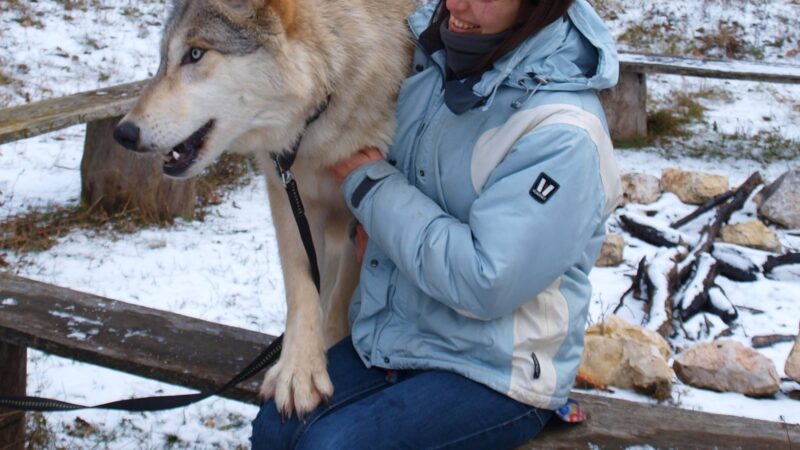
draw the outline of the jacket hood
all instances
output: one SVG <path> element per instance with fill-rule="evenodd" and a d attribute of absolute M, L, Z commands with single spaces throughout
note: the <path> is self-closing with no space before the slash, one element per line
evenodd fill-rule
<path fill-rule="evenodd" d="M 485 98 L 490 96 L 502 84 L 522 89 L 531 88 L 554 91 L 574 91 L 609 88 L 617 83 L 619 72 L 618 57 L 612 36 L 598 15 L 586 0 L 575 0 L 566 17 L 551 24 L 538 33 L 522 42 L 518 47 L 495 62 L 492 68 L 485 72 L 478 83 L 473 86 L 473 93 Z M 428 27 L 439 3 L 432 1 L 417 9 L 408 19 L 409 25 L 416 38 Z"/>

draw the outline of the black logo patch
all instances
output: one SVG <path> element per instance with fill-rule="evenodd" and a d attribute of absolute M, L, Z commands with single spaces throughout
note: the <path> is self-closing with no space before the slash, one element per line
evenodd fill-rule
<path fill-rule="evenodd" d="M 531 356 L 534 365 L 533 370 L 533 379 L 539 379 L 539 378 L 541 374 L 541 369 L 539 361 L 536 355 L 532 351 Z"/>
<path fill-rule="evenodd" d="M 538 176 L 530 191 L 530 194 L 534 199 L 543 204 L 547 202 L 555 193 L 559 189 L 560 185 L 548 175 L 543 172 Z"/>

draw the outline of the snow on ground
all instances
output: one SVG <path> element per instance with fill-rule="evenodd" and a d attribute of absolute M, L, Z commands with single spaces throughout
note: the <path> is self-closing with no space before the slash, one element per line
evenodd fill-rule
<path fill-rule="evenodd" d="M 37 254 L 7 254 L 7 259 L 20 275 L 86 292 L 272 334 L 280 334 L 285 316 L 284 293 L 273 230 L 262 179 L 255 175 L 249 184 L 230 193 L 222 204 L 212 208 L 203 222 L 179 222 L 170 229 L 148 228 L 129 235 L 110 236 L 106 233 L 75 232 L 61 239 L 53 249 Z M 145 78 L 156 71 L 159 30 L 166 16 L 164 0 L 40 0 L 36 2 L 0 1 L 0 108 Z M 712 159 L 683 157 L 680 150 L 697 148 L 724 135 L 769 133 L 787 140 L 800 140 L 800 87 L 748 82 L 702 80 L 673 76 L 648 77 L 652 105 L 664 104 L 677 92 L 722 92 L 699 101 L 707 108 L 704 124 L 695 125 L 696 137 L 664 148 L 618 151 L 621 168 L 659 175 L 663 168 L 676 166 L 727 175 L 735 186 L 757 169 L 768 181 L 798 164 L 797 159 L 765 163 L 741 158 L 735 147 L 720 150 L 732 156 Z M 706 44 L 709 30 L 728 25 L 745 45 L 738 56 L 760 56 L 767 60 L 797 63 L 798 38 L 794 36 L 800 11 L 799 3 L 774 0 L 749 0 L 736 12 L 741 28 L 732 24 L 729 0 L 696 0 L 693 8 L 684 2 L 605 1 L 600 3 L 617 37 L 650 31 L 667 41 L 681 35 L 691 38 L 670 44 L 685 51 Z M 55 445 L 67 448 L 232 448 L 248 446 L 249 422 L 257 410 L 252 406 L 221 399 L 210 399 L 182 410 L 143 414 L 85 411 L 46 415 Z M 81 125 L 30 139 L 0 146 L 0 219 L 32 209 L 77 203 L 80 192 L 79 168 L 85 127 Z M 186 389 L 30 351 L 30 393 L 89 403 L 157 393 L 182 393 Z M 738 283 L 722 279 L 721 284 L 741 313 L 731 337 L 749 345 L 750 336 L 773 333 L 795 334 L 800 316 L 800 279 L 790 273 L 780 280 L 760 278 L 756 283 Z M 779 393 L 774 399 L 751 399 L 738 394 L 719 394 L 677 384 L 671 402 L 681 407 L 800 424 L 800 404 Z M 655 248 L 630 238 L 622 267 L 595 269 L 591 276 L 595 289 L 590 312 L 592 321 L 599 321 L 614 308 L 641 256 L 653 256 Z M 655 205 L 629 205 L 616 214 L 655 211 L 654 219 L 669 222 L 694 209 L 666 193 Z M 780 375 L 792 344 L 779 344 L 759 351 L 774 361 Z M 621 48 L 663 51 L 670 49 L 651 36 L 636 46 L 623 39 Z M 786 249 L 800 250 L 800 236 L 779 230 L 779 236 Z M 90 423 L 97 431 L 80 438 L 78 417 Z M 750 203 L 732 219 L 738 222 L 754 215 L 754 206 Z M 709 214 L 681 229 L 688 234 L 697 233 Z M 614 397 L 651 401 L 636 394 L 616 389 Z M 672 344 L 685 347 L 692 343 L 687 336 L 679 336 Z M 784 382 L 784 391 L 800 389 L 799 384 Z M 725 327 L 710 317 L 715 333 Z M 609 231 L 619 230 L 615 217 L 611 219 Z M 697 331 L 699 324 L 687 324 L 688 331 Z M 764 257 L 763 252 L 751 251 L 753 257 Z M 0 310 L 15 306 L 3 301 Z"/>

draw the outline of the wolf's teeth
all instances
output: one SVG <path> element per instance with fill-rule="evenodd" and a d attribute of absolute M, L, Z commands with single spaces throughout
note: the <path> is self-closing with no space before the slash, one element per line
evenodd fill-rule
<path fill-rule="evenodd" d="M 180 158 L 180 154 L 176 151 L 172 151 L 171 155 L 173 159 L 178 160 Z"/>

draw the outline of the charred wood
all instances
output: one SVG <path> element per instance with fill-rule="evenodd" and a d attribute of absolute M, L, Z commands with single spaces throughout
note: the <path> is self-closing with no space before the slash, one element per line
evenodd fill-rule
<path fill-rule="evenodd" d="M 697 209 L 688 215 L 670 224 L 670 227 L 676 229 L 690 222 L 706 212 L 730 199 L 734 195 L 734 191 L 728 191 L 716 196 L 697 208 Z"/>
<path fill-rule="evenodd" d="M 631 296 L 636 299 L 642 301 L 649 301 L 648 293 L 652 291 L 652 285 L 646 275 L 648 267 L 646 257 L 643 257 L 640 261 L 638 265 L 636 274 L 633 276 L 631 285 L 621 296 L 618 303 L 613 312 L 616 315 L 625 303 L 625 299 Z"/>
<path fill-rule="evenodd" d="M 719 207 L 714 221 L 705 229 L 703 238 L 698 246 L 695 250 L 697 254 L 710 251 L 713 246 L 714 241 L 717 237 L 722 226 L 730 220 L 732 213 L 741 208 L 754 189 L 763 182 L 760 173 L 754 172 L 747 180 L 734 191 L 732 198 L 729 202 Z"/>
<path fill-rule="evenodd" d="M 715 243 L 713 247 L 712 254 L 718 263 L 717 268 L 719 274 L 735 281 L 746 282 L 756 281 L 758 275 L 761 271 L 761 267 L 753 262 L 746 254 L 731 244 L 725 244 Z"/>
<path fill-rule="evenodd" d="M 697 259 L 697 263 L 688 281 L 684 286 L 679 295 L 680 299 L 678 303 L 678 307 L 681 319 L 686 320 L 698 312 L 704 309 L 709 300 L 709 290 L 714 284 L 714 280 L 717 274 L 717 262 L 712 256 L 707 253 L 702 253 Z"/>
<path fill-rule="evenodd" d="M 775 268 L 780 266 L 794 264 L 800 264 L 800 253 L 793 252 L 791 253 L 787 253 L 783 255 L 777 256 L 769 256 L 766 261 L 763 265 L 763 270 L 765 275 L 769 275 Z"/>
<path fill-rule="evenodd" d="M 687 280 L 689 276 L 694 269 L 698 256 L 703 253 L 711 251 L 722 226 L 729 221 L 732 214 L 743 206 L 746 200 L 757 186 L 763 182 L 760 173 L 754 171 L 744 183 L 734 190 L 733 196 L 729 202 L 719 207 L 714 220 L 710 225 L 706 226 L 699 242 L 684 260 L 679 263 L 679 280 Z"/>
<path fill-rule="evenodd" d="M 620 219 L 624 229 L 634 237 L 653 245 L 661 247 L 674 247 L 684 244 L 681 233 L 673 229 L 664 226 L 651 219 L 643 217 L 635 217 L 621 214 Z"/>
<path fill-rule="evenodd" d="M 729 324 L 738 317 L 738 312 L 735 306 L 730 301 L 724 291 L 718 286 L 714 286 L 708 289 L 708 301 L 706 305 L 706 310 L 718 316 L 727 324 Z"/>
<path fill-rule="evenodd" d="M 787 335 L 774 334 L 770 335 L 755 336 L 751 338 L 752 348 L 762 348 L 771 346 L 778 343 L 793 342 L 796 340 L 797 336 L 791 335 Z"/>
<path fill-rule="evenodd" d="M 646 273 L 646 279 L 652 287 L 648 294 L 649 299 L 645 306 L 645 328 L 656 331 L 667 339 L 672 333 L 672 320 L 673 298 L 678 287 L 678 272 L 676 262 L 686 254 L 684 246 L 671 249 L 664 249 L 655 256 Z"/>

